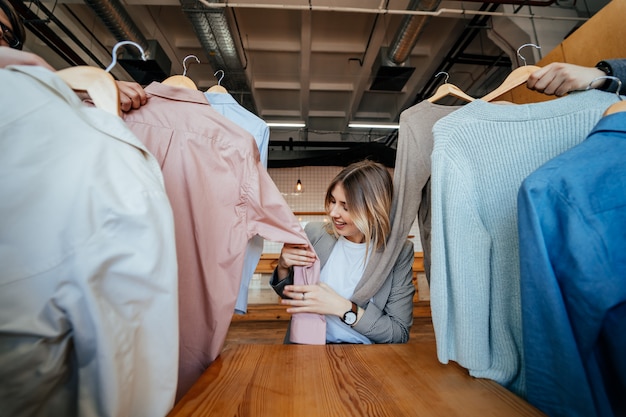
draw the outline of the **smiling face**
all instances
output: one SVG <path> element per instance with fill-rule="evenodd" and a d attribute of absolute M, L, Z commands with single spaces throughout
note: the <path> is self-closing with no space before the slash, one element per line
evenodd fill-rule
<path fill-rule="evenodd" d="M 330 203 L 328 207 L 328 212 L 333 224 L 334 229 L 338 235 L 343 236 L 347 239 L 355 243 L 363 243 L 365 240 L 365 236 L 357 227 L 354 223 L 350 214 L 349 206 L 346 200 L 345 191 L 343 186 L 341 183 L 337 183 L 331 192 Z"/>

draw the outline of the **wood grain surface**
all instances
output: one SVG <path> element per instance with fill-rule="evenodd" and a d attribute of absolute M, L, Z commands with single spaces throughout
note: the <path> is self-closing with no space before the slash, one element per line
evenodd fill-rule
<path fill-rule="evenodd" d="M 361 416 L 425 416 L 507 416 L 544 416 L 541 412 L 493 381 L 471 378 L 465 370 L 453 363 L 443 365 L 437 361 L 434 343 L 414 343 L 390 345 L 334 345 L 316 346 L 294 345 L 233 345 L 228 347 L 172 410 L 170 417 L 193 416 L 287 417 L 298 416 L 322 416 L 326 417 Z"/>

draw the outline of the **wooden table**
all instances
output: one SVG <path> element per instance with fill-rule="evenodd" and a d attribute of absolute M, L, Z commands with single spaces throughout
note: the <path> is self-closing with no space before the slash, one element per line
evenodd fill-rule
<path fill-rule="evenodd" d="M 476 416 L 483 417 L 544 416 L 541 412 L 493 381 L 470 377 L 465 369 L 453 363 L 443 365 L 437 361 L 434 342 L 389 345 L 336 345 L 316 346 L 294 345 L 232 345 L 221 354 L 171 412 L 170 417 L 190 416 L 243 417 L 289 417 L 322 416 L 326 417 L 383 416 L 395 417 L 404 416 Z"/>

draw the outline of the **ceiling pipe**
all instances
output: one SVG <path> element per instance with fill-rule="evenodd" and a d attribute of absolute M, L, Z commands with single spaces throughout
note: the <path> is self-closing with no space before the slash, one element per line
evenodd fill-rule
<path fill-rule="evenodd" d="M 402 65 L 408 58 L 410 53 L 414 47 L 430 17 L 425 15 L 407 15 L 404 18 L 391 44 L 388 49 L 387 56 L 390 62 L 395 65 Z M 408 6 L 407 10 L 435 11 L 439 6 L 442 0 L 412 0 Z"/>
<path fill-rule="evenodd" d="M 122 4 L 117 0 L 83 0 L 94 11 L 118 42 L 123 41 L 132 41 L 140 45 L 144 51 L 148 51 L 149 47 L 148 41 L 143 35 L 141 31 L 132 20 Z M 141 53 L 137 48 L 132 47 L 126 48 L 127 53 L 135 57 L 140 57 Z"/>
<path fill-rule="evenodd" d="M 426 98 L 431 96 L 441 81 L 434 75 L 440 72 L 449 73 L 451 68 L 458 62 L 458 58 L 463 55 L 466 49 L 483 28 L 485 28 L 489 17 L 485 15 L 475 15 L 465 27 L 453 45 L 448 51 L 446 55 L 428 80 L 426 84 L 421 91 L 417 95 L 413 104 L 416 104 Z M 489 66 L 495 66 L 500 62 L 510 68 L 512 62 L 507 58 L 502 58 L 496 57 Z M 499 5 L 491 3 L 482 3 L 480 7 L 480 11 L 492 11 L 497 9 Z"/>
<path fill-rule="evenodd" d="M 214 71 L 223 70 L 226 77 L 222 83 L 231 93 L 235 93 L 240 99 L 240 104 L 253 113 L 257 113 L 250 87 L 227 20 L 223 9 L 206 9 L 200 6 L 196 0 L 180 0 L 181 7 L 190 21 L 199 40 L 205 51 L 210 64 Z M 207 0 L 201 2 L 204 6 L 215 4 Z"/>
<path fill-rule="evenodd" d="M 544 0 L 546 1 L 538 0 L 492 0 L 488 3 L 495 4 L 502 4 L 524 6 L 531 6 L 544 7 L 549 6 L 557 2 L 557 0 Z M 476 2 L 483 3 L 485 0 L 463 0 L 470 2 Z"/>
<path fill-rule="evenodd" d="M 558 16 L 544 16 L 531 14 L 527 14 L 504 12 L 488 12 L 463 9 L 457 9 L 443 8 L 433 11 L 407 10 L 376 8 L 343 7 L 333 6 L 305 5 L 275 4 L 249 3 L 237 3 L 233 2 L 219 3 L 212 3 L 207 0 L 197 0 L 210 9 L 241 8 L 253 8 L 287 10 L 300 10 L 334 12 L 364 13 L 375 14 L 404 15 L 417 15 L 446 17 L 480 15 L 526 18 L 549 20 L 578 21 L 586 21 L 590 18 L 584 17 Z M 498 4 L 508 4 L 522 6 L 529 4 L 524 0 L 498 0 Z M 535 0 L 537 5 L 546 6 L 550 5 L 548 1 Z M 471 0 L 475 2 L 483 3 L 483 0 Z M 533 1 L 529 0 L 532 6 Z M 549 1 L 556 3 L 556 1 L 550 0 Z"/>

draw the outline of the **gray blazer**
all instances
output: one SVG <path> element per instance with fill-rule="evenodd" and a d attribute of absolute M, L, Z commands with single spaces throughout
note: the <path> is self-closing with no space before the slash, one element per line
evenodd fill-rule
<path fill-rule="evenodd" d="M 361 280 L 378 279 L 384 279 L 384 283 L 378 292 L 365 304 L 360 306 L 365 310 L 363 316 L 353 328 L 375 343 L 406 343 L 409 338 L 409 334 L 413 321 L 413 299 L 415 288 L 412 279 L 412 266 L 414 259 L 414 247 L 411 241 L 407 239 L 389 275 L 385 277 L 364 276 Z M 305 231 L 320 260 L 320 267 L 323 267 L 328 259 L 337 240 L 332 234 L 328 234 L 322 222 L 310 222 L 305 226 Z M 277 282 L 275 270 L 270 284 L 281 296 L 284 281 Z"/>

